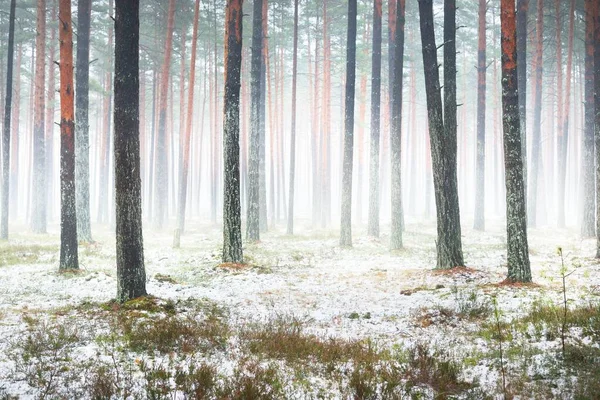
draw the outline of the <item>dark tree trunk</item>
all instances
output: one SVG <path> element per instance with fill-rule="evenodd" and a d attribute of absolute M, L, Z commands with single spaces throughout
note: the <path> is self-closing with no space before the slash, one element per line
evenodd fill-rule
<path fill-rule="evenodd" d="M 517 20 L 516 24 L 517 34 L 517 63 L 523 67 L 518 68 L 518 87 L 519 109 L 521 133 L 521 142 L 523 162 L 523 170 L 525 193 L 527 193 L 527 137 L 526 133 L 527 111 L 527 47 L 528 25 L 527 27 L 528 18 L 529 0 L 517 0 L 517 11 L 516 15 Z"/>
<path fill-rule="evenodd" d="M 581 173 L 582 177 L 583 192 L 583 215 L 581 229 L 581 235 L 585 238 L 593 237 L 595 233 L 595 190 L 594 167 L 594 120 L 595 116 L 594 93 L 594 23 L 595 11 L 597 7 L 596 1 L 592 0 L 585 0 L 585 22 L 586 26 L 585 39 L 585 122 L 583 135 L 582 158 L 582 169 Z"/>
<path fill-rule="evenodd" d="M 380 158 L 381 102 L 381 81 L 382 25 L 382 0 L 374 0 L 373 19 L 372 65 L 371 88 L 371 121 L 370 162 L 369 195 L 368 234 L 374 237 L 379 237 L 380 192 L 379 188 Z"/>
<path fill-rule="evenodd" d="M 159 91 L 159 119 L 157 140 L 155 180 L 156 202 L 154 221 L 157 228 L 162 229 L 168 209 L 168 157 L 167 153 L 168 149 L 167 138 L 167 111 L 168 93 L 172 47 L 172 43 L 174 24 L 175 4 L 175 0 L 169 0 L 164 58 L 161 73 L 161 77 Z"/>
<path fill-rule="evenodd" d="M 523 162 L 521 151 L 520 119 L 518 93 L 518 67 L 516 47 L 515 5 L 514 0 L 501 0 L 502 64 L 502 96 L 503 118 L 506 192 L 507 232 L 507 250 L 508 280 L 518 282 L 531 282 L 531 275 L 528 251 L 526 206 L 524 185 Z"/>
<path fill-rule="evenodd" d="M 403 225 L 403 216 L 401 166 L 402 126 L 402 104 L 403 82 L 404 46 L 405 6 L 405 0 L 398 0 L 396 7 L 396 25 L 394 43 L 394 58 L 393 65 L 394 69 L 392 74 L 391 109 L 390 149 L 391 157 L 391 222 L 390 247 L 392 250 L 401 249 L 403 246 L 403 239 L 402 235 Z"/>
<path fill-rule="evenodd" d="M 224 183 L 223 234 L 224 238 L 223 249 L 223 263 L 243 263 L 241 224 L 239 154 L 240 156 L 239 139 L 239 118 L 240 80 L 242 57 L 242 0 L 227 0 L 225 24 L 226 28 L 224 102 L 224 127 L 223 131 Z"/>
<path fill-rule="evenodd" d="M 432 0 L 419 0 L 419 8 L 423 58 L 425 69 L 425 82 L 430 133 L 431 150 L 437 217 L 437 263 L 436 268 L 445 269 L 464 265 L 461 240 L 461 233 L 456 170 L 456 155 L 457 151 L 456 128 L 456 59 L 455 32 L 456 32 L 455 15 L 456 8 L 454 0 L 446 0 L 444 6 L 444 107 L 442 104 L 433 20 Z"/>
<path fill-rule="evenodd" d="M 80 239 L 87 242 L 92 242 L 90 218 L 89 167 L 89 124 L 88 120 L 89 98 L 89 51 L 91 8 L 91 0 L 78 0 L 78 23 L 76 73 L 76 130 L 75 134 L 76 164 L 77 226 L 77 231 Z"/>
<path fill-rule="evenodd" d="M 482 231 L 485 230 L 485 148 L 486 140 L 485 133 L 486 91 L 486 22 L 487 0 L 479 0 L 478 54 L 478 81 L 477 104 L 477 145 L 476 166 L 475 170 L 476 178 L 475 208 L 474 225 L 474 229 Z"/>
<path fill-rule="evenodd" d="M 251 58 L 251 97 L 250 120 L 250 143 L 248 169 L 248 194 L 246 240 L 253 242 L 260 240 L 260 159 L 261 125 L 262 78 L 261 76 L 263 60 L 262 54 L 263 40 L 262 24 L 263 0 L 254 0 L 253 7 L 253 28 Z"/>
<path fill-rule="evenodd" d="M 9 27 L 7 55 L 6 90 L 4 120 L 2 138 L 2 188 L 1 204 L 0 239 L 7 240 L 8 236 L 9 193 L 10 159 L 11 112 L 12 108 L 12 97 L 14 45 L 15 16 L 16 0 L 11 0 L 9 15 Z"/>
<path fill-rule="evenodd" d="M 115 169 L 116 230 L 117 276 L 117 301 L 122 302 L 146 295 L 146 276 L 144 262 L 142 223 L 139 130 L 139 0 L 116 0 L 115 27 L 115 69 L 114 92 L 115 99 L 114 116 L 115 141 L 114 145 Z"/>
<path fill-rule="evenodd" d="M 35 65 L 34 119 L 33 148 L 34 161 L 33 162 L 33 182 L 31 226 L 33 232 L 38 233 L 46 233 L 47 217 L 46 175 L 45 172 L 45 131 L 44 127 L 45 105 L 45 51 L 46 29 L 46 0 L 38 0 L 37 5 L 37 27 Z"/>
<path fill-rule="evenodd" d="M 199 14 L 200 0 L 196 0 L 194 11 L 194 18 L 192 40 L 191 58 L 190 63 L 190 73 L 188 93 L 187 116 L 183 139 L 182 152 L 182 173 L 180 177 L 179 188 L 178 211 L 178 228 L 180 233 L 184 232 L 187 193 L 187 188 L 189 169 L 192 126 L 194 98 L 195 76 L 195 71 L 197 47 L 197 42 L 199 19 Z"/>
<path fill-rule="evenodd" d="M 79 269 L 78 258 L 78 253 L 76 205 L 75 170 L 74 94 L 73 75 L 73 50 L 71 8 L 71 0 L 59 0 L 59 31 L 60 53 L 60 86 L 61 120 L 60 124 L 61 132 L 60 172 L 61 194 L 61 241 L 59 270 Z"/>
<path fill-rule="evenodd" d="M 543 22 L 544 17 L 543 12 L 543 0 L 537 0 L 537 9 L 538 13 L 536 27 L 536 43 L 534 89 L 534 109 L 532 133 L 531 158 L 531 168 L 530 177 L 528 183 L 527 208 L 529 226 L 535 228 L 537 224 L 537 207 L 538 179 L 541 175 L 541 124 L 542 102 L 543 54 L 543 31 L 544 27 Z"/>
<path fill-rule="evenodd" d="M 294 27 L 293 50 L 292 90 L 292 105 L 290 145 L 290 165 L 289 198 L 289 202 L 287 222 L 287 234 L 292 235 L 294 230 L 294 206 L 295 172 L 296 147 L 295 143 L 296 139 L 296 112 L 297 80 L 297 61 L 298 39 L 298 0 L 294 0 Z"/>
<path fill-rule="evenodd" d="M 352 232 L 351 227 L 352 205 L 352 180 L 354 136 L 354 120 L 356 65 L 357 5 L 357 0 L 349 0 L 348 5 L 347 53 L 346 58 L 345 119 L 344 117 L 345 126 L 343 164 L 342 188 L 341 203 L 341 221 L 340 246 L 352 247 Z"/>

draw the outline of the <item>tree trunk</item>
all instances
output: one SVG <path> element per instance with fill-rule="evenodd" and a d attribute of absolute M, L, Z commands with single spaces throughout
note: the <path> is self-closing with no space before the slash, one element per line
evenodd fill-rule
<path fill-rule="evenodd" d="M 586 26 L 585 37 L 585 120 L 582 154 L 582 169 L 581 173 L 582 177 L 583 195 L 583 216 L 581 228 L 581 235 L 585 238 L 593 237 L 595 233 L 595 191 L 594 168 L 594 121 L 595 117 L 594 92 L 594 20 L 597 7 L 597 2 L 593 0 L 585 0 L 585 22 Z"/>
<path fill-rule="evenodd" d="M 349 0 L 348 5 L 348 21 L 347 38 L 346 71 L 345 102 L 345 116 L 344 120 L 345 124 L 342 188 L 341 207 L 341 222 L 340 245 L 344 247 L 352 247 L 352 241 L 351 219 L 352 213 L 352 180 L 353 158 L 355 90 L 356 68 L 357 0 Z"/>
<path fill-rule="evenodd" d="M 10 186 L 9 190 L 10 196 L 10 200 L 7 214 L 10 214 L 10 219 L 13 220 L 17 217 L 18 211 L 18 196 L 19 164 L 18 160 L 19 152 L 19 132 L 20 124 L 21 80 L 20 78 L 15 81 L 13 108 L 12 106 L 12 121 L 11 126 L 12 130 L 10 144 L 10 176 L 9 180 Z M 22 53 L 22 46 L 20 43 L 17 50 L 16 64 L 14 76 L 21 77 Z"/>
<path fill-rule="evenodd" d="M 59 270 L 79 269 L 78 252 L 76 206 L 75 171 L 74 97 L 73 72 L 73 50 L 71 10 L 71 0 L 59 0 L 59 31 L 60 53 L 60 88 L 61 120 L 60 124 L 61 134 L 60 176 L 61 186 L 61 241 Z"/>
<path fill-rule="evenodd" d="M 396 7 L 396 23 L 394 43 L 393 80 L 391 95 L 391 116 L 390 143 L 391 165 L 391 222 L 390 245 L 391 251 L 403 248 L 403 215 L 402 192 L 401 150 L 402 146 L 402 115 L 403 81 L 404 49 L 405 5 L 405 0 L 398 0 Z"/>
<path fill-rule="evenodd" d="M 34 160 L 33 165 L 33 172 L 31 229 L 35 233 L 46 233 L 47 217 L 46 175 L 45 170 L 46 165 L 45 158 L 45 131 L 44 127 L 45 105 L 45 52 L 46 30 L 46 0 L 38 0 L 37 5 L 37 12 L 35 66 L 34 118 L 33 149 Z"/>
<path fill-rule="evenodd" d="M 182 153 L 182 173 L 180 178 L 179 187 L 178 216 L 178 228 L 181 234 L 184 231 L 187 193 L 188 173 L 189 175 L 190 151 L 193 113 L 195 78 L 195 72 L 199 15 L 200 0 L 196 0 L 195 4 L 192 43 L 190 66 L 190 74 L 188 92 L 187 113 L 186 124 L 183 138 Z"/>
<path fill-rule="evenodd" d="M 567 68 L 566 75 L 564 79 L 566 83 L 566 92 L 564 96 L 564 101 L 559 101 L 559 110 L 558 133 L 557 145 L 558 149 L 558 188 L 557 192 L 558 196 L 558 228 L 565 228 L 565 215 L 566 177 L 568 146 L 568 140 L 571 88 L 574 30 L 575 0 L 571 0 L 569 12 L 569 29 L 567 63 Z M 561 76 L 556 76 L 559 80 L 558 84 L 562 86 L 562 46 L 559 38 L 561 35 L 557 28 L 557 68 Z M 557 14 L 557 26 L 562 26 L 559 22 L 558 9 L 561 1 L 556 0 Z M 562 97 L 562 87 L 558 88 L 560 100 Z M 564 107 L 561 111 L 560 107 L 562 103 Z"/>
<path fill-rule="evenodd" d="M 474 229 L 481 231 L 485 230 L 485 144 L 486 146 L 485 127 L 486 97 L 486 71 L 487 67 L 486 62 L 486 18 L 487 4 L 486 0 L 479 0 L 478 55 L 478 81 L 477 104 L 477 153 L 475 173 L 476 177 L 475 210 L 474 223 Z"/>
<path fill-rule="evenodd" d="M 224 172 L 224 200 L 223 217 L 224 221 L 223 232 L 224 237 L 223 252 L 223 263 L 243 263 L 241 225 L 240 193 L 239 180 L 239 121 L 240 79 L 242 55 L 242 0 L 227 0 L 226 17 L 225 24 L 226 28 L 225 61 L 224 106 L 224 138 L 223 142 Z"/>
<path fill-rule="evenodd" d="M 298 0 L 294 0 L 294 26 L 293 49 L 292 85 L 291 123 L 290 144 L 290 169 L 289 192 L 289 201 L 287 221 L 287 235 L 293 235 L 294 229 L 294 200 L 295 178 L 296 142 L 296 121 L 297 71 L 298 36 Z"/>
<path fill-rule="evenodd" d="M 460 216 L 457 189 L 456 166 L 457 143 L 456 137 L 456 56 L 455 35 L 456 31 L 455 16 L 456 7 L 454 0 L 446 0 L 444 6 L 444 106 L 441 98 L 433 19 L 432 0 L 419 0 L 419 8 L 423 58 L 425 69 L 425 81 L 429 124 L 430 128 L 431 150 L 437 217 L 437 263 L 436 268 L 445 269 L 464 265 L 461 240 Z"/>
<path fill-rule="evenodd" d="M 76 143 L 76 184 L 77 206 L 77 231 L 80 239 L 86 242 L 92 242 L 90 218 L 89 167 L 89 123 L 88 119 L 89 97 L 89 51 L 91 8 L 91 0 L 78 0 L 78 23 L 76 73 L 76 131 L 75 135 Z"/>
<path fill-rule="evenodd" d="M 501 0 L 502 64 L 502 90 L 504 145 L 507 215 L 507 250 L 508 280 L 518 282 L 531 282 L 531 275 L 528 251 L 526 207 L 523 168 L 523 160 L 521 152 L 521 141 L 518 90 L 518 64 L 516 50 L 516 29 L 514 0 Z"/>
<path fill-rule="evenodd" d="M 379 177 L 380 169 L 379 165 L 380 157 L 381 106 L 381 64 L 382 42 L 382 0 L 374 0 L 373 23 L 372 62 L 371 91 L 371 122 L 370 126 L 371 130 L 370 151 L 369 205 L 368 224 L 368 235 L 375 237 L 379 237 L 380 202 Z M 391 4 L 394 0 L 389 0 Z"/>
<path fill-rule="evenodd" d="M 260 217 L 260 178 L 260 148 L 261 126 L 261 96 L 262 86 L 261 72 L 263 60 L 262 55 L 263 40 L 262 23 L 263 0 L 254 0 L 253 7 L 253 28 L 251 58 L 251 97 L 250 120 L 250 143 L 248 169 L 248 197 L 247 214 L 246 237 L 248 241 L 255 242 L 260 240 L 260 227 L 259 223 Z"/>
<path fill-rule="evenodd" d="M 165 46 L 165 51 L 161 73 L 161 77 L 159 91 L 159 118 L 156 157 L 157 155 L 155 177 L 156 203 L 154 219 L 155 225 L 158 229 L 162 229 L 167 212 L 168 194 L 168 158 L 167 153 L 168 149 L 167 136 L 167 112 L 168 94 L 172 48 L 172 43 L 174 26 L 175 0 L 169 0 Z"/>
<path fill-rule="evenodd" d="M 2 191 L 1 202 L 0 239 L 7 240 L 8 236 L 9 193 L 10 187 L 9 177 L 10 175 L 10 146 L 11 124 L 12 97 L 13 75 L 13 65 L 15 17 L 16 0 L 11 0 L 9 15 L 9 28 L 7 57 L 6 90 L 5 107 L 2 140 Z M 21 77 L 17 76 L 18 80 Z"/>
<path fill-rule="evenodd" d="M 45 176 L 47 207 L 47 219 L 52 219 L 55 206 L 54 198 L 55 200 L 54 192 L 55 188 L 54 181 L 55 177 L 54 168 L 54 125 L 56 89 L 55 79 L 56 41 L 56 29 L 58 26 L 58 22 L 56 10 L 56 0 L 51 0 L 52 6 L 51 10 L 50 31 L 49 59 L 47 83 L 48 84 L 45 108 L 45 124 L 44 128 L 45 132 Z"/>
<path fill-rule="evenodd" d="M 526 132 L 527 126 L 526 122 L 527 118 L 527 52 L 528 18 L 529 0 L 517 0 L 517 12 L 516 16 L 517 20 L 517 63 L 523 67 L 518 69 L 518 87 L 519 109 L 521 132 L 521 142 L 523 161 L 523 169 L 525 194 L 527 194 L 527 137 Z"/>
<path fill-rule="evenodd" d="M 594 63 L 595 97 L 595 120 L 596 172 L 596 235 L 597 240 L 596 251 L 596 258 L 600 258 L 600 7 L 596 2 L 595 13 L 595 34 Z"/>
<path fill-rule="evenodd" d="M 261 79 L 260 96 L 261 94 L 260 107 L 260 128 L 259 132 L 260 136 L 259 145 L 259 189 L 260 193 L 259 198 L 259 227 L 261 232 L 266 232 L 268 228 L 267 215 L 266 155 L 266 91 L 267 87 L 266 80 L 267 49 L 268 43 L 268 0 L 262 0 L 262 54 L 261 71 L 260 75 Z"/>
<path fill-rule="evenodd" d="M 535 57 L 534 98 L 534 111 L 532 133 L 531 160 L 531 168 L 530 177 L 528 183 L 528 192 L 527 200 L 528 212 L 527 210 L 529 226 L 535 228 L 537 224 L 537 207 L 538 179 L 541 174 L 540 161 L 541 163 L 541 129 L 543 66 L 543 32 L 544 26 L 543 21 L 544 17 L 543 10 L 543 0 L 537 0 L 537 9 L 538 13 L 536 27 L 536 50 Z"/>
<path fill-rule="evenodd" d="M 141 199 L 140 155 L 139 146 L 139 0 L 116 0 L 115 29 L 115 74 L 114 89 L 115 103 L 114 118 L 115 140 L 114 146 L 115 166 L 116 230 L 117 276 L 117 301 L 122 302 L 146 295 L 146 276 L 144 264 Z"/>

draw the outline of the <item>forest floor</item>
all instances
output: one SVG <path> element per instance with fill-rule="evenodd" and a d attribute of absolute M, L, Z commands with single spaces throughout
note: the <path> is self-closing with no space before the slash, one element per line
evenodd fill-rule
<path fill-rule="evenodd" d="M 581 240 L 575 230 L 531 229 L 529 239 L 534 285 L 505 285 L 505 233 L 500 221 L 481 234 L 463 226 L 463 246 L 467 267 L 446 271 L 435 271 L 435 224 L 407 222 L 403 250 L 390 253 L 385 234 L 378 240 L 367 238 L 364 229 L 356 229 L 353 249 L 340 248 L 336 231 L 316 230 L 300 225 L 296 236 L 288 236 L 277 226 L 263 235 L 261 243 L 244 246 L 246 266 L 220 265 L 221 230 L 216 226 L 191 222 L 178 250 L 171 247 L 171 233 L 144 232 L 148 297 L 120 305 L 112 301 L 116 293 L 115 240 L 110 229 L 95 230 L 95 244 L 80 245 L 80 273 L 58 273 L 59 228 L 47 235 L 22 234 L 16 229 L 9 242 L 0 244 L 0 399 L 23 398 L 154 398 L 308 399 L 481 398 L 599 399 L 600 388 L 600 265 L 594 258 L 596 240 Z M 557 249 L 561 247 L 564 258 L 564 268 Z M 565 291 L 568 305 L 565 315 Z"/>

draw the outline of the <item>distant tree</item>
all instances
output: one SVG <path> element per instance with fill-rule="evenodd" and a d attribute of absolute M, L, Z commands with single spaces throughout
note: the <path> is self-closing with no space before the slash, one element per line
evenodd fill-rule
<path fill-rule="evenodd" d="M 248 172 L 248 197 L 246 229 L 246 240 L 253 242 L 260 240 L 260 226 L 259 222 L 260 218 L 260 152 L 261 122 L 262 80 L 261 75 L 263 60 L 262 54 L 263 40 L 262 24 L 263 0 L 254 0 L 253 5 L 253 27 L 252 29 L 250 87 L 251 92 L 250 119 L 250 142 Z"/>
<path fill-rule="evenodd" d="M 46 0 L 37 0 L 37 9 L 35 67 L 34 119 L 33 148 L 33 182 L 31 226 L 33 232 L 38 233 L 46 233 L 47 221 L 47 202 L 45 176 L 45 134 L 44 124 L 45 112 L 45 53 L 46 31 Z"/>
<path fill-rule="evenodd" d="M 168 192 L 168 175 L 167 150 L 168 146 L 167 141 L 167 106 L 170 71 L 174 24 L 175 4 L 176 0 L 169 0 L 164 57 L 160 77 L 160 82 L 158 90 L 159 94 L 159 121 L 158 126 L 156 171 L 155 196 L 156 203 L 154 221 L 157 228 L 162 229 L 167 212 Z"/>
<path fill-rule="evenodd" d="M 475 206 L 474 229 L 482 231 L 485 229 L 485 151 L 486 136 L 485 134 L 486 92 L 486 22 L 487 0 L 479 0 L 478 48 L 478 64 L 477 68 L 478 74 L 477 105 L 477 143 L 476 166 L 475 171 L 476 177 L 475 200 Z"/>
<path fill-rule="evenodd" d="M 506 184 L 507 246 L 508 280 L 516 282 L 530 282 L 532 278 L 530 267 L 528 249 L 526 208 L 523 167 L 523 160 L 521 152 L 521 145 L 520 122 L 518 92 L 518 67 L 516 47 L 516 34 L 515 5 L 514 0 L 501 0 L 502 90 L 503 123 L 504 139 L 505 176 Z"/>
<path fill-rule="evenodd" d="M 403 247 L 403 240 L 402 236 L 403 224 L 402 186 L 401 171 L 402 123 L 402 108 L 404 53 L 405 7 L 405 0 L 398 0 L 395 9 L 396 15 L 395 19 L 396 23 L 394 42 L 394 52 L 393 64 L 394 70 L 392 74 L 391 111 L 390 145 L 391 157 L 391 221 L 390 248 L 393 250 L 399 249 Z"/>
<path fill-rule="evenodd" d="M 195 71 L 197 48 L 199 17 L 200 0 L 196 0 L 194 10 L 194 18 L 192 38 L 192 44 L 190 64 L 190 72 L 187 107 L 187 117 L 185 120 L 186 124 L 184 132 L 183 143 L 183 147 L 182 174 L 179 180 L 178 218 L 178 228 L 181 234 L 184 231 L 188 176 L 189 172 L 191 139 L 193 116 L 195 77 Z"/>
<path fill-rule="evenodd" d="M 369 197 L 368 232 L 369 236 L 379 237 L 379 214 L 380 198 L 379 178 L 380 168 L 379 164 L 380 158 L 381 105 L 381 74 L 382 52 L 382 0 L 373 0 L 373 30 L 372 53 L 371 96 L 371 121 L 370 162 Z M 390 0 L 390 2 L 395 2 L 395 0 Z"/>
<path fill-rule="evenodd" d="M 345 115 L 344 124 L 345 128 L 343 158 L 342 193 L 340 246 L 352 246 L 352 232 L 351 227 L 352 205 L 352 179 L 354 139 L 354 118 L 356 67 L 357 0 L 348 0 L 348 20 L 347 41 L 345 95 Z"/>
<path fill-rule="evenodd" d="M 294 26 L 293 49 L 292 83 L 292 114 L 290 142 L 290 165 L 289 202 L 287 222 L 287 234 L 292 235 L 294 230 L 294 200 L 295 178 L 296 142 L 296 116 L 297 94 L 297 64 L 298 42 L 298 0 L 294 0 Z"/>
<path fill-rule="evenodd" d="M 434 26 L 432 0 L 419 0 L 419 12 L 427 104 L 430 133 L 431 150 L 437 215 L 437 268 L 446 269 L 464 265 L 462 249 L 457 177 L 456 100 L 456 6 L 454 0 L 445 0 L 444 5 L 444 103 L 442 104 Z"/>
<path fill-rule="evenodd" d="M 78 0 L 77 17 L 78 26 L 77 33 L 76 85 L 76 115 L 75 138 L 76 164 L 75 163 L 77 206 L 77 231 L 80 239 L 86 242 L 92 242 L 90 215 L 89 142 L 89 59 L 90 49 L 89 44 L 90 38 L 91 0 Z"/>
<path fill-rule="evenodd" d="M 528 180 L 528 194 L 527 196 L 528 216 L 529 227 L 536 227 L 537 221 L 537 217 L 538 179 L 541 175 L 541 128 L 543 70 L 543 49 L 544 45 L 543 41 L 544 27 L 544 23 L 543 0 L 537 0 L 537 9 L 538 13 L 537 17 L 535 41 L 534 78 L 533 92 L 534 100 L 533 109 L 534 113 L 533 118 L 531 152 L 531 167 L 530 176 Z"/>
<path fill-rule="evenodd" d="M 116 231 L 117 275 L 117 301 L 122 302 L 146 295 L 146 276 L 144 264 L 141 200 L 139 121 L 139 0 L 116 0 L 115 31 L 114 125 L 115 133 L 114 149 L 115 163 Z"/>
<path fill-rule="evenodd" d="M 1 205 L 0 210 L 1 214 L 0 227 L 0 239 L 7 240 L 8 236 L 9 193 L 10 187 L 10 147 L 11 125 L 12 98 L 13 76 L 14 41 L 16 0 L 11 0 L 10 4 L 9 19 L 8 45 L 7 54 L 6 87 L 6 92 L 3 129 L 2 138 L 2 186 Z"/>
<path fill-rule="evenodd" d="M 73 62 L 73 37 L 70 0 L 59 0 L 59 31 L 60 53 L 60 103 L 61 117 L 60 128 L 61 132 L 60 167 L 61 209 L 61 235 L 60 262 L 59 266 L 60 270 L 79 269 L 78 253 L 75 178 L 75 140 Z"/>
<path fill-rule="evenodd" d="M 241 228 L 240 180 L 239 159 L 240 152 L 239 143 L 239 115 L 240 93 L 240 80 L 242 57 L 242 0 L 227 0 L 225 27 L 226 32 L 225 59 L 224 116 L 223 140 L 224 176 L 223 233 L 224 237 L 223 252 L 223 263 L 243 263 Z"/>

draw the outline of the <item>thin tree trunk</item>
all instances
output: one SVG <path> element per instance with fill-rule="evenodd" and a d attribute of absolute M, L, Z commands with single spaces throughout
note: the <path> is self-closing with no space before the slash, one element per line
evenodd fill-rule
<path fill-rule="evenodd" d="M 543 66 L 543 32 L 544 26 L 543 21 L 544 17 L 543 12 L 543 0 L 537 0 L 537 9 L 538 13 L 536 27 L 536 40 L 534 91 L 534 111 L 532 132 L 531 161 L 531 168 L 530 177 L 528 183 L 528 194 L 527 199 L 528 213 L 528 222 L 530 227 L 535 228 L 537 223 L 537 207 L 538 179 L 541 174 L 540 162 L 541 158 L 541 129 Z"/>
<path fill-rule="evenodd" d="M 156 157 L 157 155 L 156 166 L 155 180 L 156 202 L 154 221 L 155 225 L 158 229 L 162 229 L 168 209 L 168 163 L 167 118 L 168 94 L 172 48 L 172 43 L 174 26 L 175 0 L 169 0 L 165 46 L 165 51 L 161 73 L 161 77 L 159 91 L 159 118 Z"/>
<path fill-rule="evenodd" d="M 391 118 L 390 141 L 391 165 L 391 222 L 390 245 L 391 250 L 397 250 L 403 248 L 403 219 L 402 186 L 401 154 L 402 146 L 402 110 L 403 88 L 404 46 L 405 10 L 405 0 L 398 0 L 396 7 L 396 23 L 394 43 L 394 60 L 393 62 L 394 70 L 392 74 L 393 80 L 391 95 Z"/>
<path fill-rule="evenodd" d="M 46 174 L 45 170 L 46 164 L 45 137 L 44 121 L 45 111 L 45 52 L 46 30 L 46 0 L 38 0 L 37 5 L 37 11 L 35 69 L 35 90 L 33 148 L 34 161 L 32 174 L 33 182 L 31 228 L 34 233 L 46 233 L 47 217 Z"/>
<path fill-rule="evenodd" d="M 297 102 L 297 64 L 298 42 L 298 4 L 299 0 L 294 0 L 294 26 L 293 49 L 292 83 L 291 118 L 290 149 L 290 167 L 289 190 L 289 201 L 287 221 L 287 235 L 293 235 L 294 229 L 294 200 L 295 178 L 295 173 L 296 147 L 295 143 L 296 139 L 296 112 Z"/>
<path fill-rule="evenodd" d="M 340 245 L 344 247 L 352 247 L 352 226 L 351 222 L 352 212 L 352 172 L 353 168 L 354 128 L 355 89 L 356 71 L 356 61 L 357 9 L 357 0 L 349 0 L 348 5 L 348 19 L 347 40 L 345 96 L 345 117 L 344 119 L 345 125 L 342 188 Z"/>
<path fill-rule="evenodd" d="M 45 124 L 44 128 L 45 132 L 45 178 L 47 202 L 47 219 L 52 219 L 53 217 L 55 202 L 54 192 L 55 188 L 54 181 L 55 177 L 54 170 L 54 122 L 56 85 L 55 82 L 55 68 L 56 30 L 58 23 L 56 8 L 56 0 L 51 0 L 52 5 L 51 14 L 49 57 L 48 74 L 48 82 L 47 97 L 45 107 L 46 109 Z"/>
<path fill-rule="evenodd" d="M 91 0 L 78 0 L 78 23 L 76 73 L 76 130 L 75 134 L 76 154 L 76 186 L 77 208 L 77 231 L 80 239 L 86 242 L 92 242 L 90 217 L 89 168 L 89 120 L 88 116 L 89 102 L 89 51 L 91 8 Z"/>
<path fill-rule="evenodd" d="M 260 241 L 260 157 L 261 117 L 261 96 L 262 86 L 261 72 L 263 60 L 262 54 L 263 40 L 262 24 L 263 0 L 254 0 L 253 7 L 253 28 L 251 56 L 251 78 L 250 137 L 249 159 L 248 166 L 248 198 L 247 213 L 246 240 L 253 242 Z"/>
<path fill-rule="evenodd" d="M 9 206 L 7 212 L 12 220 L 16 219 L 18 212 L 18 208 L 19 155 L 19 145 L 20 141 L 19 136 L 20 123 L 21 81 L 22 50 L 22 45 L 19 43 L 17 50 L 16 63 L 14 76 L 17 77 L 14 87 L 14 99 L 12 109 L 12 119 L 11 128 L 12 130 L 10 142 L 10 167 L 9 190 L 10 196 Z"/>
<path fill-rule="evenodd" d="M 178 218 L 178 228 L 180 233 L 184 233 L 187 192 L 187 187 L 189 170 L 190 156 L 190 150 L 192 127 L 194 98 L 195 76 L 195 72 L 199 15 L 200 0 L 196 0 L 195 4 L 192 43 L 190 66 L 190 72 L 188 92 L 187 113 L 186 123 L 183 140 L 182 169 L 179 185 Z"/>
<path fill-rule="evenodd" d="M 379 163 L 380 159 L 381 106 L 381 64 L 382 42 L 382 0 L 373 0 L 373 31 L 372 54 L 371 97 L 371 120 L 370 161 L 369 200 L 368 235 L 379 238 L 380 200 L 379 175 L 380 171 Z M 396 0 L 389 0 L 391 4 Z"/>
<path fill-rule="evenodd" d="M 477 104 L 477 155 L 475 172 L 476 176 L 475 210 L 474 223 L 474 229 L 482 231 L 485 229 L 485 145 L 486 147 L 485 126 L 486 98 L 486 71 L 487 67 L 486 62 L 486 18 L 487 4 L 486 0 L 479 0 L 478 57 L 478 81 Z"/>
<path fill-rule="evenodd" d="M 75 147 L 73 64 L 73 49 L 71 11 L 71 0 L 59 0 L 59 31 L 60 53 L 60 86 L 61 120 L 60 124 L 61 134 L 60 178 L 61 182 L 61 241 L 59 270 L 79 269 L 78 258 L 75 175 Z"/>
<path fill-rule="evenodd" d="M 504 144 L 507 213 L 507 250 L 508 280 L 519 282 L 531 282 L 531 275 L 528 250 L 526 207 L 523 168 L 523 160 L 521 152 L 521 142 L 518 91 L 518 66 L 516 49 L 515 11 L 514 0 L 501 0 L 502 62 L 502 93 Z"/>
<path fill-rule="evenodd" d="M 597 6 L 597 2 L 593 0 L 585 0 L 585 20 L 586 26 L 585 39 L 585 121 L 582 154 L 582 169 L 581 173 L 582 177 L 583 197 L 583 216 L 581 228 L 581 235 L 585 238 L 593 237 L 595 234 L 595 190 L 594 167 L 594 119 L 595 115 L 594 94 L 594 22 Z"/>
<path fill-rule="evenodd" d="M 242 56 L 242 0 L 227 0 L 226 17 L 225 24 L 226 28 L 225 61 L 224 110 L 224 144 L 223 153 L 225 170 L 224 177 L 224 200 L 223 217 L 224 221 L 223 232 L 224 237 L 223 252 L 223 263 L 243 263 L 241 225 L 240 193 L 239 180 L 239 121 L 240 79 Z"/>
<path fill-rule="evenodd" d="M 146 295 L 146 276 L 144 262 L 141 199 L 139 120 L 139 0 L 116 0 L 115 31 L 115 80 L 114 84 L 115 104 L 114 116 L 115 138 L 114 152 L 115 162 L 116 237 L 117 271 L 117 301 L 122 302 Z"/>
<path fill-rule="evenodd" d="M 5 107 L 2 140 L 2 189 L 1 204 L 0 239 L 7 240 L 8 236 L 9 195 L 10 185 L 9 179 L 10 175 L 10 153 L 11 119 L 12 104 L 13 82 L 13 66 L 15 18 L 16 0 L 11 0 L 9 15 L 9 28 L 7 57 L 6 90 Z M 17 76 L 18 80 L 21 77 Z"/>

